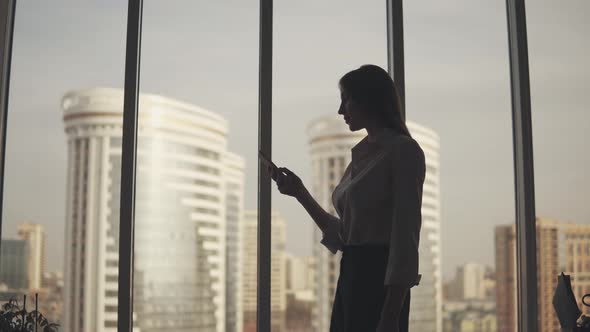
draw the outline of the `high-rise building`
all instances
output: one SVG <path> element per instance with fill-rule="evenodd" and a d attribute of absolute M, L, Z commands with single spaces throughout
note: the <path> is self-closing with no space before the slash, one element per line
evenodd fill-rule
<path fill-rule="evenodd" d="M 280 332 L 285 331 L 286 289 L 286 268 L 285 255 L 286 233 L 286 224 L 283 218 L 276 212 L 271 212 L 271 223 L 272 227 L 271 232 L 271 331 L 276 332 Z M 256 211 L 246 211 L 244 215 L 243 228 L 243 299 L 244 321 L 244 332 L 256 332 L 257 288 L 257 220 L 258 216 Z"/>
<path fill-rule="evenodd" d="M 410 321 L 410 329 L 418 331 L 442 332 L 442 286 L 441 263 L 439 155 L 439 137 L 434 131 L 418 124 L 408 122 L 408 127 L 412 135 L 425 152 L 426 162 L 426 177 L 424 187 L 422 213 L 423 219 L 420 244 L 420 270 L 422 277 L 420 285 L 412 289 Z M 345 122 L 336 114 L 315 119 L 306 129 L 309 140 L 312 168 L 312 193 L 319 204 L 332 214 L 336 214 L 331 199 L 332 192 L 340 180 L 351 158 L 351 148 L 359 142 L 366 135 L 366 131 L 351 132 Z M 314 228 L 314 246 L 313 253 L 316 258 L 316 278 L 314 290 L 316 301 L 314 308 L 314 330 L 319 331 L 328 331 L 329 327 L 331 312 L 339 270 L 340 252 L 333 256 L 321 243 L 322 233 L 318 228 Z"/>
<path fill-rule="evenodd" d="M 503 225 L 495 227 L 495 258 L 496 280 L 496 311 L 498 326 L 498 331 L 502 331 L 511 332 L 516 331 L 517 326 L 516 307 L 516 264 L 515 231 L 513 225 Z"/>
<path fill-rule="evenodd" d="M 226 172 L 226 218 L 227 222 L 226 233 L 226 316 L 225 320 L 226 332 L 243 332 L 242 288 L 242 235 L 244 204 L 244 172 L 245 164 L 243 159 L 239 156 L 228 152 L 225 156 Z"/>
<path fill-rule="evenodd" d="M 457 267 L 457 268 L 454 280 L 449 285 L 449 298 L 455 300 L 482 300 L 486 298 L 486 285 L 485 281 L 486 277 L 486 269 L 485 265 L 476 263 L 468 263 Z"/>
<path fill-rule="evenodd" d="M 139 99 L 134 260 L 134 326 L 140 331 L 194 331 L 225 332 L 226 268 L 226 167 L 232 158 L 227 156 L 227 122 L 220 116 L 196 106 L 155 95 L 142 94 Z M 120 199 L 123 90 L 97 88 L 67 93 L 63 98 L 64 120 L 68 149 L 65 280 L 65 330 L 86 332 L 117 331 L 117 295 L 119 236 L 119 207 Z"/>
<path fill-rule="evenodd" d="M 484 277 L 483 285 L 484 291 L 484 297 L 487 299 L 495 299 L 496 293 L 496 275 L 494 269 L 488 267 L 486 270 Z"/>
<path fill-rule="evenodd" d="M 565 229 L 565 256 L 564 273 L 572 276 L 572 289 L 578 302 L 578 305 L 584 314 L 590 315 L 590 308 L 582 304 L 582 297 L 586 294 L 590 294 L 590 225 L 570 224 Z"/>
<path fill-rule="evenodd" d="M 43 274 L 45 269 L 45 234 L 42 224 L 23 223 L 18 225 L 18 229 L 17 230 L 19 238 L 26 241 L 28 248 L 28 289 L 40 289 L 42 285 Z"/>
<path fill-rule="evenodd" d="M 0 254 L 0 284 L 4 284 L 7 286 L 7 290 L 24 290 L 28 288 L 28 263 L 29 251 L 27 243 L 25 240 L 15 239 L 2 239 Z"/>
<path fill-rule="evenodd" d="M 286 256 L 286 290 L 291 291 L 312 290 L 314 285 L 314 256 L 297 256 L 287 253 Z"/>
<path fill-rule="evenodd" d="M 42 281 L 43 287 L 39 290 L 30 290 L 30 298 L 34 298 L 34 294 L 38 292 L 39 300 L 39 311 L 51 322 L 62 324 L 63 314 L 63 289 L 64 287 L 63 272 L 44 272 Z"/>
<path fill-rule="evenodd" d="M 561 330 L 553 307 L 552 300 L 563 255 L 561 247 L 565 243 L 561 239 L 562 229 L 565 225 L 553 220 L 537 218 L 536 222 L 537 250 L 537 277 L 539 332 L 552 332 Z M 514 225 L 496 226 L 495 234 L 496 270 L 496 296 L 498 327 L 499 331 L 511 332 L 517 330 L 516 265 L 516 241 Z"/>
<path fill-rule="evenodd" d="M 440 159 L 439 155 L 440 145 L 439 136 L 431 129 L 412 122 L 407 123 L 409 131 L 424 151 L 426 164 L 426 175 L 424 185 L 422 205 L 422 226 L 420 242 L 420 271 L 422 278 L 420 285 L 412 289 L 411 297 L 410 330 L 423 331 L 442 332 L 442 282 L 441 259 L 441 225 L 440 202 Z"/>
<path fill-rule="evenodd" d="M 287 296 L 286 321 L 287 330 L 292 331 L 299 331 L 303 332 L 312 331 L 312 313 L 314 301 L 314 295 L 313 291 L 315 276 L 314 271 L 315 267 L 313 255 L 304 257 L 287 254 L 286 259 L 286 292 Z"/>
<path fill-rule="evenodd" d="M 549 332 L 560 331 L 560 326 L 552 303 L 555 287 L 557 283 L 557 277 L 561 271 L 560 264 L 561 252 L 560 247 L 564 244 L 559 237 L 562 233 L 561 224 L 555 220 L 543 219 L 537 218 L 536 224 L 537 248 L 537 274 L 538 296 L 538 313 L 539 321 L 538 332 Z"/>
<path fill-rule="evenodd" d="M 446 284 L 443 307 L 443 331 L 447 332 L 490 331 L 496 331 L 496 307 L 494 299 L 495 287 L 495 282 L 492 271 L 484 265 L 477 263 L 468 263 L 457 267 L 454 279 Z"/>

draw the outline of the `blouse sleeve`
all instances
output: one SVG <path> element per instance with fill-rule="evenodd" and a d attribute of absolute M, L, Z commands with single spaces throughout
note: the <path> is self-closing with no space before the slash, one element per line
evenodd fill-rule
<path fill-rule="evenodd" d="M 386 285 L 404 285 L 411 287 L 419 283 L 418 264 L 418 251 L 421 223 L 421 212 L 423 185 L 425 176 L 425 159 L 423 151 L 413 139 L 400 143 L 396 155 L 394 155 L 392 168 L 393 174 L 393 206 L 392 225 L 389 254 L 384 283 Z"/>
<path fill-rule="evenodd" d="M 337 251 L 342 249 L 343 241 L 340 235 L 340 231 L 341 221 L 336 217 L 329 214 L 329 218 L 326 223 L 327 225 L 323 231 L 323 237 L 320 243 L 324 245 L 332 254 L 335 254 Z"/>

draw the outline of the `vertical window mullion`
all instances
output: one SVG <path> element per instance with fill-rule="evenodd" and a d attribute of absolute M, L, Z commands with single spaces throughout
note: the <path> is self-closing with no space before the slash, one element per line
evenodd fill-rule
<path fill-rule="evenodd" d="M 529 70 L 525 7 L 524 0 L 507 0 L 507 16 L 511 85 L 514 158 L 515 186 L 516 229 L 517 282 L 518 312 L 518 330 L 522 332 L 531 331 L 537 331 L 538 320 L 537 313 L 536 225 L 535 214 L 534 185 L 534 170 L 531 113 Z"/>
<path fill-rule="evenodd" d="M 16 0 L 9 0 L 3 1 L 0 5 L 0 53 L 1 57 L 0 70 L 0 236 L 1 238 L 2 227 L 3 205 L 4 175 L 7 124 L 9 89 L 12 51 L 12 44 L 14 28 L 14 23 Z"/>
<path fill-rule="evenodd" d="M 387 4 L 387 48 L 388 70 L 396 85 L 400 99 L 401 107 L 402 119 L 406 119 L 405 104 L 405 74 L 404 51 L 403 22 L 403 0 L 386 0 Z"/>
<path fill-rule="evenodd" d="M 133 328 L 133 278 L 134 266 L 133 262 L 135 205 L 137 126 L 138 119 L 139 79 L 141 44 L 142 14 L 143 0 L 128 0 L 128 12 L 126 48 L 123 120 L 120 206 L 119 247 L 118 290 L 118 332 L 131 332 Z"/>
<path fill-rule="evenodd" d="M 270 332 L 271 308 L 271 226 L 271 180 L 267 171 L 259 160 L 258 167 L 258 224 L 257 283 L 257 332 Z M 273 0 L 260 0 L 259 53 L 259 115 L 258 138 L 258 149 L 267 156 L 271 157 L 272 145 L 272 52 Z"/>

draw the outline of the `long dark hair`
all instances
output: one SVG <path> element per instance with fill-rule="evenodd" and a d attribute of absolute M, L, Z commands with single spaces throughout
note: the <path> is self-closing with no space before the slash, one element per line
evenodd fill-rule
<path fill-rule="evenodd" d="M 388 73 L 380 67 L 375 65 L 364 65 L 345 74 L 339 81 L 339 86 L 344 93 L 356 103 L 362 106 L 364 110 L 381 119 L 386 123 L 388 127 L 393 129 L 404 135 L 411 136 L 409 131 L 405 123 L 402 119 L 400 98 L 397 90 L 396 85 Z"/>

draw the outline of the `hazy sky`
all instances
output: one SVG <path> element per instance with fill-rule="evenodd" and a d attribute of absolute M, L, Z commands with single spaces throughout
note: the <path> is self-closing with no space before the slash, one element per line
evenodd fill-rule
<path fill-rule="evenodd" d="M 433 128 L 441 137 L 442 253 L 444 275 L 451 275 L 456 265 L 471 261 L 493 265 L 493 226 L 514 222 L 513 172 L 508 53 L 504 1 L 430 0 L 405 2 L 407 107 L 408 119 Z M 3 235 L 13 236 L 16 223 L 25 219 L 47 225 L 49 270 L 62 268 L 65 201 L 66 145 L 60 101 L 65 91 L 100 86 L 123 88 L 126 6 L 124 1 L 81 1 L 19 2 L 16 14 L 7 145 Z M 256 207 L 256 179 L 258 68 L 258 2 L 253 0 L 164 1 L 145 0 L 140 90 L 183 100 L 221 114 L 228 119 L 230 127 L 229 148 L 247 159 L 247 207 Z M 534 135 L 537 214 L 579 223 L 590 223 L 590 179 L 585 172 L 590 162 L 588 136 L 590 129 L 590 75 L 589 2 L 585 0 L 555 1 L 527 1 Z M 385 1 L 302 0 L 294 1 L 280 0 L 274 6 L 273 159 L 299 173 L 307 184 L 311 184 L 307 140 L 304 129 L 314 118 L 338 111 L 337 79 L 346 72 L 368 62 L 386 66 Z M 310 254 L 312 221 L 293 199 L 275 195 L 272 206 L 288 219 L 288 250 L 298 254 Z"/>

